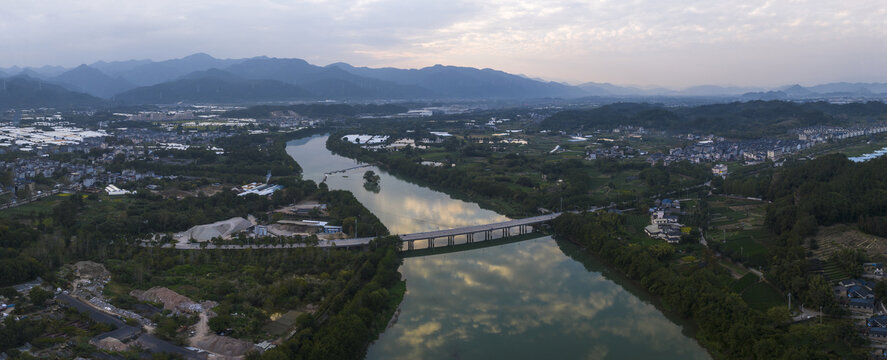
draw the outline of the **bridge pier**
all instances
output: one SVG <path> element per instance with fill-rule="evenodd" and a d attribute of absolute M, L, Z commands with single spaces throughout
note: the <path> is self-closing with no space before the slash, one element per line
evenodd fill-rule
<path fill-rule="evenodd" d="M 465 236 L 465 243 L 473 243 L 476 241 L 487 241 L 495 239 L 495 232 L 501 231 L 501 237 L 505 238 L 516 235 L 524 235 L 540 230 L 536 227 L 542 223 L 549 222 L 560 213 L 529 218 L 513 220 L 483 225 L 468 226 L 461 228 L 445 230 L 430 231 L 404 235 L 401 235 L 402 241 L 407 242 L 406 250 L 415 250 L 415 241 L 427 241 L 429 249 L 435 248 L 435 240 L 438 238 L 446 238 L 447 241 L 446 246 L 451 246 L 456 245 L 456 237 L 463 235 Z M 517 229 L 512 236 L 512 228 Z M 480 238 L 475 236 L 480 234 Z"/>

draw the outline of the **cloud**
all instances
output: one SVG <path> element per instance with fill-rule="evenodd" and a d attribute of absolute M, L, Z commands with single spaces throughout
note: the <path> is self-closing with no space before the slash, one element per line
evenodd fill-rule
<path fill-rule="evenodd" d="M 615 1 L 527 0 L 457 1 L 414 0 L 248 1 L 94 0 L 86 2 L 50 1 L 18 2 L 5 7 L 0 26 L 1 65 L 79 64 L 100 60 L 139 58 L 165 59 L 202 51 L 223 57 L 246 57 L 260 55 L 304 58 L 319 65 L 344 60 L 358 65 L 420 67 L 438 63 L 485 67 L 564 80 L 673 85 L 708 83 L 733 83 L 741 85 L 769 85 L 774 82 L 887 81 L 887 74 L 879 60 L 887 57 L 887 4 L 877 0 L 842 2 L 819 0 L 766 1 L 635 0 Z"/>

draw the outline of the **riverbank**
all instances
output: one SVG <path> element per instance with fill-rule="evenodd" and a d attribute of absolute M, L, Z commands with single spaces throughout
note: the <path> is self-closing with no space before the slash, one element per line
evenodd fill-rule
<path fill-rule="evenodd" d="M 789 312 L 780 306 L 764 311 L 753 310 L 729 287 L 734 281 L 728 272 L 715 263 L 711 254 L 702 253 L 700 257 L 690 257 L 662 251 L 651 247 L 633 246 L 622 240 L 626 237 L 620 217 L 612 214 L 596 213 L 592 214 L 564 214 L 552 223 L 556 235 L 575 243 L 600 259 L 606 259 L 609 266 L 639 284 L 654 297 L 658 298 L 666 309 L 697 325 L 696 339 L 715 358 L 734 359 L 757 358 L 829 358 L 856 355 L 852 346 L 843 340 L 848 333 L 844 324 L 792 324 Z"/>
<path fill-rule="evenodd" d="M 369 163 L 402 180 L 440 192 L 445 193 L 454 199 L 477 204 L 483 209 L 493 211 L 510 218 L 520 218 L 538 214 L 529 212 L 511 201 L 503 200 L 474 193 L 470 193 L 463 188 L 447 185 L 449 182 L 443 180 L 435 182 L 427 180 L 435 177 L 411 176 L 405 169 L 396 168 L 385 162 L 379 161 L 371 156 L 369 152 L 363 150 L 359 147 L 354 147 L 355 151 L 349 151 L 350 144 L 338 139 L 333 136 L 329 136 L 326 142 L 326 149 L 337 155 L 364 163 Z M 424 165 L 414 165 L 423 168 L 428 168 Z"/>
<path fill-rule="evenodd" d="M 532 233 L 516 242 L 512 239 L 481 241 L 472 244 L 411 252 L 405 256 L 400 270 L 410 282 L 400 304 L 396 322 L 392 316 L 387 319 L 389 326 L 369 348 L 367 359 L 401 359 L 454 357 L 474 359 L 507 357 L 517 359 L 545 357 L 555 351 L 568 358 L 583 358 L 604 352 L 625 358 L 661 357 L 665 359 L 706 359 L 710 358 L 698 344 L 648 301 L 642 300 L 563 253 L 551 237 Z M 359 174 L 368 169 L 328 177 L 329 189 L 348 189 L 394 233 L 430 231 L 495 222 L 504 217 L 479 206 L 407 181 L 382 169 L 374 168 L 381 177 L 379 193 L 367 191 Z M 316 136 L 289 143 L 288 151 L 302 166 L 307 179 L 322 179 L 325 172 L 355 167 L 355 160 L 337 155 L 326 148 L 327 137 Z M 591 334 L 586 327 L 598 329 Z M 625 334 L 641 334 L 645 337 Z"/>

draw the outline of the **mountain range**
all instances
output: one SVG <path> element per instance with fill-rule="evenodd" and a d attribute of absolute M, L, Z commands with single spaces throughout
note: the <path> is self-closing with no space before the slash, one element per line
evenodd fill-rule
<path fill-rule="evenodd" d="M 357 67 L 341 62 L 323 66 L 314 65 L 300 59 L 258 57 L 243 59 L 219 59 L 200 52 L 183 58 L 162 61 L 136 60 L 106 62 L 102 61 L 69 69 L 57 66 L 30 68 L 15 67 L 0 69 L 0 76 L 16 86 L 7 86 L 0 94 L 0 103 L 8 107 L 37 105 L 44 106 L 107 104 L 244 103 L 328 100 L 476 100 L 566 98 L 601 98 L 613 100 L 664 97 L 709 97 L 727 100 L 805 100 L 835 97 L 882 100 L 887 98 L 887 83 L 834 83 L 805 87 L 793 85 L 773 89 L 706 85 L 677 90 L 658 87 L 639 87 L 615 85 L 607 83 L 586 83 L 575 86 L 541 80 L 490 69 L 436 65 L 419 69 Z M 50 93 L 54 95 L 43 99 L 30 97 Z"/>

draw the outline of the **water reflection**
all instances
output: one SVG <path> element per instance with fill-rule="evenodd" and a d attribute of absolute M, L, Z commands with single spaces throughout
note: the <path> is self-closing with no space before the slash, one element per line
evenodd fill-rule
<path fill-rule="evenodd" d="M 483 359 L 505 358 L 522 359 L 554 358 L 559 359 L 631 359 L 655 357 L 661 359 L 709 359 L 708 355 L 694 340 L 683 335 L 679 326 L 673 323 L 654 307 L 602 275 L 603 268 L 574 254 L 575 249 L 561 248 L 550 236 L 537 239 L 462 252 L 405 259 L 400 270 L 407 279 L 407 293 L 402 303 L 399 320 L 370 347 L 367 357 L 371 359 L 436 359 L 440 358 Z M 374 167 L 368 167 L 330 177 L 327 182 L 330 188 L 349 190 L 395 234 L 459 227 L 506 220 L 505 216 L 398 179 Z M 355 161 L 331 154 L 325 147 L 327 136 L 316 136 L 290 142 L 286 150 L 303 167 L 303 177 L 320 182 L 325 172 L 348 168 L 358 165 Z M 371 169 L 381 176 L 379 194 L 364 189 L 362 173 Z"/>
<path fill-rule="evenodd" d="M 651 357 L 678 359 L 707 359 L 708 355 L 691 339 L 682 334 L 680 327 L 670 321 L 656 309 L 598 273 L 586 271 L 582 264 L 567 257 L 550 236 L 534 240 L 453 254 L 406 259 L 401 271 L 408 276 L 408 295 L 402 304 L 402 314 L 395 325 L 386 331 L 370 350 L 368 359 L 466 358 L 471 359 L 506 358 L 533 359 L 544 357 L 610 359 Z"/>
<path fill-rule="evenodd" d="M 494 212 L 480 208 L 477 204 L 456 200 L 445 194 L 403 181 L 375 167 L 366 167 L 332 175 L 328 177 L 326 182 L 330 189 L 339 189 L 351 191 L 360 202 L 374 213 L 388 228 L 392 233 L 401 234 L 432 230 L 445 229 L 503 221 L 509 219 Z M 287 151 L 303 168 L 303 178 L 320 182 L 324 177 L 324 173 L 354 167 L 361 164 L 351 159 L 331 154 L 325 147 L 328 136 L 320 135 L 288 142 Z M 380 176 L 381 190 L 377 193 L 364 188 L 363 172 L 371 169 Z"/>

